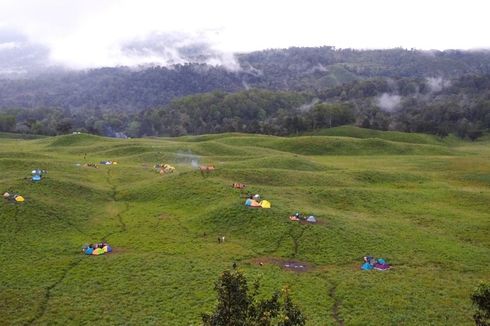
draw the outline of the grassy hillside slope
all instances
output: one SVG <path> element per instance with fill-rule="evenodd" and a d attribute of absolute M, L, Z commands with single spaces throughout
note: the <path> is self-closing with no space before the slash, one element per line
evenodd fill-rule
<path fill-rule="evenodd" d="M 472 325 L 472 309 L 469 296 L 477 281 L 490 278 L 490 212 L 490 141 L 448 144 L 424 135 L 379 133 L 363 138 L 358 132 L 342 134 L 337 130 L 335 135 L 282 138 L 257 135 L 229 134 L 169 139 L 144 139 L 116 140 L 87 135 L 75 135 L 29 140 L 5 137 L 0 140 L 0 192 L 7 191 L 24 195 L 27 201 L 18 205 L 4 200 L 0 205 L 0 324 L 138 324 L 197 325 L 201 312 L 210 311 L 215 303 L 213 284 L 222 271 L 236 262 L 251 281 L 261 279 L 264 296 L 288 284 L 295 300 L 308 318 L 308 325 L 359 324 L 448 325 Z M 246 209 L 239 191 L 231 188 L 233 182 L 244 182 L 251 193 L 259 193 L 273 204 L 270 210 Z M 368 254 L 387 259 L 394 267 L 387 272 L 359 271 L 363 256 Z M 114 247 L 114 253 L 98 257 L 81 255 L 81 244 L 106 240 Z M 296 210 L 317 216 L 319 224 L 306 225 L 290 222 L 288 216 Z M 176 166 L 176 173 L 161 176 L 153 170 L 153 164 L 166 162 Z M 284 269 L 281 261 L 298 260 L 309 267 L 304 273 Z M 216 165 L 216 172 L 204 177 L 192 167 L 195 163 Z M 35 168 L 47 169 L 49 174 L 39 183 L 30 182 L 30 171 Z M 119 161 L 118 165 L 93 168 L 76 165 L 109 159 Z M 225 244 L 218 244 L 217 236 L 226 236 Z"/>
<path fill-rule="evenodd" d="M 441 138 L 434 135 L 415 133 L 408 133 L 396 131 L 383 131 L 372 129 L 363 128 L 347 125 L 338 127 L 321 129 L 308 134 L 312 135 L 334 136 L 358 138 L 362 139 L 371 138 L 376 138 L 390 141 L 406 143 L 441 145 L 448 144 L 456 144 L 461 143 L 459 139 L 452 135 L 445 138 Z"/>

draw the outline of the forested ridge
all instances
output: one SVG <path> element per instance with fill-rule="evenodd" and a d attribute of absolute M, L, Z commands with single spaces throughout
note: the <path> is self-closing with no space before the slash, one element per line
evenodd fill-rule
<path fill-rule="evenodd" d="M 490 51 L 422 51 L 398 49 L 384 50 L 357 50 L 320 47 L 271 50 L 235 55 L 241 69 L 229 70 L 224 67 L 193 63 L 164 67 L 122 67 L 95 69 L 86 71 L 65 71 L 49 72 L 18 79 L 0 78 L 0 131 L 54 135 L 78 131 L 114 136 L 126 136 L 135 137 L 160 135 L 171 136 L 235 131 L 284 135 L 349 124 L 375 129 L 433 133 L 442 136 L 454 133 L 460 136 L 475 139 L 490 128 Z"/>

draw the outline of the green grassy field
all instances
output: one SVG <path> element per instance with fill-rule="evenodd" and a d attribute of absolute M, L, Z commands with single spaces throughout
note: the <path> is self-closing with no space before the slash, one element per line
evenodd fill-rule
<path fill-rule="evenodd" d="M 0 325 L 117 324 L 199 325 L 201 312 L 210 312 L 217 301 L 212 286 L 222 271 L 236 262 L 250 281 L 261 280 L 264 297 L 286 285 L 291 288 L 293 299 L 307 316 L 309 325 L 472 325 L 472 310 L 469 295 L 479 280 L 490 280 L 490 139 L 472 143 L 414 134 L 372 132 L 350 128 L 327 130 L 324 134 L 285 138 L 259 135 L 229 134 L 174 138 L 117 140 L 81 134 L 28 140 L 5 134 L 0 138 L 0 192 L 7 191 L 24 195 L 26 200 L 22 205 L 2 201 L 0 215 Z M 233 182 L 244 182 L 248 190 L 273 203 L 270 210 L 246 209 L 239 191 L 231 188 Z M 80 251 L 82 244 L 104 240 L 113 245 L 114 253 L 103 256 L 83 256 Z M 387 259 L 394 267 L 386 272 L 358 270 L 366 254 Z M 288 221 L 288 216 L 296 210 L 317 216 L 319 224 L 304 225 Z M 190 165 L 193 159 L 216 166 L 214 173 L 204 177 Z M 308 266 L 308 270 L 300 273 L 284 269 L 280 261 L 298 260 Z M 152 166 L 162 161 L 177 167 L 176 173 L 160 176 Z M 36 168 L 49 170 L 47 175 L 39 184 L 30 182 L 30 171 Z M 120 163 L 114 166 L 80 167 L 75 163 L 96 162 L 115 159 Z M 218 244 L 217 236 L 226 236 L 225 244 Z"/>

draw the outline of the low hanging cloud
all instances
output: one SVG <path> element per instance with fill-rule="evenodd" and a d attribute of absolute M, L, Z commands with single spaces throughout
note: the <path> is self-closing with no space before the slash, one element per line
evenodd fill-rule
<path fill-rule="evenodd" d="M 252 76 L 256 77 L 260 77 L 264 75 L 263 71 L 259 69 L 256 68 L 249 63 L 245 63 L 241 68 L 244 72 Z"/>
<path fill-rule="evenodd" d="M 440 77 L 428 77 L 427 79 L 426 77 L 426 82 L 432 92 L 438 92 L 450 86 L 450 81 L 442 78 Z"/>
<path fill-rule="evenodd" d="M 42 45 L 29 42 L 26 36 L 12 29 L 4 28 L 0 28 L 0 75 L 9 75 L 13 76 L 18 75 L 23 75 L 29 72 L 36 72 L 46 68 L 46 64 L 49 60 L 49 49 Z"/>
<path fill-rule="evenodd" d="M 222 65 L 231 70 L 239 69 L 233 54 L 275 48 L 318 46 L 333 44 L 340 48 L 389 48 L 397 46 L 421 49 L 441 49 L 456 48 L 461 49 L 486 48 L 490 46 L 488 38 L 482 37 L 480 31 L 488 30 L 487 5 L 485 1 L 479 0 L 470 6 L 459 6 L 455 0 L 445 6 L 445 15 L 440 15 L 440 4 L 421 0 L 414 0 L 412 6 L 404 6 L 405 15 L 399 15 L 400 9 L 384 0 L 382 5 L 374 6 L 365 1 L 355 1 L 357 23 L 342 29 L 347 13 L 352 14 L 353 1 L 322 2 L 311 0 L 303 1 L 300 7 L 296 1 L 286 0 L 281 2 L 281 14 L 277 15 L 277 3 L 271 1 L 249 0 L 246 4 L 242 2 L 239 9 L 225 1 L 93 0 L 74 1 L 48 0 L 1 0 L 0 5 L 0 28 L 7 27 L 27 35 L 27 42 L 45 47 L 48 57 L 41 56 L 45 65 L 61 65 L 69 68 L 82 69 L 113 66 L 126 66 L 150 64 L 166 65 L 174 63 L 201 62 L 213 65 Z M 155 47 L 151 44 L 143 48 L 130 47 L 133 42 L 140 43 L 159 37 L 158 33 L 175 34 L 174 31 L 182 31 L 175 43 L 168 45 L 159 44 Z M 10 42 L 1 42 L 2 51 L 12 51 L 18 48 L 18 44 Z M 208 51 L 196 56 L 187 54 L 187 47 L 202 49 Z M 314 72 L 324 72 L 325 67 L 319 65 L 312 68 Z M 393 26 L 381 35 L 378 30 L 386 25 Z M 412 23 L 414 15 L 418 17 L 417 25 Z M 328 10 L 331 14 L 327 20 L 323 18 Z M 461 24 L 453 23 L 464 18 Z"/>
<path fill-rule="evenodd" d="M 134 65 L 148 64 L 167 65 L 190 63 L 203 63 L 214 66 L 222 66 L 231 71 L 237 71 L 241 69 L 240 66 L 233 53 L 228 53 L 214 49 L 211 41 L 201 34 L 195 35 L 180 32 L 168 33 L 158 33 L 154 32 L 144 37 L 126 42 L 121 47 L 121 53 L 123 57 Z"/>
<path fill-rule="evenodd" d="M 401 102 L 401 97 L 402 96 L 385 93 L 384 93 L 379 97 L 377 99 L 377 104 L 380 109 L 387 112 L 392 112 L 398 108 L 400 106 Z"/>
<path fill-rule="evenodd" d="M 168 66 L 189 63 L 199 63 L 214 66 L 221 66 L 230 71 L 242 71 L 240 65 L 234 54 L 218 50 L 214 46 L 211 40 L 202 33 L 196 34 L 177 32 L 170 32 L 160 33 L 154 32 L 144 36 L 110 44 L 95 44 L 89 52 L 79 51 L 80 44 L 73 44 L 73 46 L 53 47 L 32 42 L 27 36 L 13 29 L 0 28 L 0 75 L 21 75 L 34 72 L 40 72 L 48 68 L 60 67 L 72 69 L 83 69 L 103 67 L 122 66 L 134 67 L 143 66 Z"/>
<path fill-rule="evenodd" d="M 404 15 L 399 15 L 400 9 L 387 0 L 374 7 L 367 1 L 322 1 L 307 0 L 298 5 L 298 1 L 290 0 L 281 1 L 281 15 L 277 14 L 277 3 L 273 1 L 250 0 L 237 6 L 224 1 L 99 0 L 68 1 L 56 0 L 1 0 L 0 5 L 0 27 L 5 26 L 16 29 L 27 35 L 30 41 L 47 47 L 52 63 L 78 68 L 89 68 L 155 61 L 159 62 L 178 61 L 184 56 L 179 49 L 171 48 L 161 52 L 149 51 L 135 55 L 127 56 L 122 45 L 136 38 L 148 36 L 154 31 L 162 32 L 183 31 L 187 33 L 198 33 L 208 30 L 207 38 L 212 39 L 211 48 L 224 51 L 208 58 L 208 63 L 223 63 L 228 67 L 234 67 L 231 53 L 297 46 L 318 46 L 333 44 L 340 48 L 389 48 L 397 46 L 421 49 L 463 49 L 486 48 L 490 46 L 489 39 L 481 36 L 481 31 L 488 30 L 487 1 L 479 0 L 467 6 L 460 6 L 457 1 L 451 1 L 444 7 L 445 15 L 440 15 L 440 5 L 436 2 L 413 0 L 411 6 L 403 6 Z M 352 7 L 357 8 L 354 19 L 356 23 L 345 26 L 346 15 L 352 15 Z M 377 31 L 387 25 L 392 26 L 381 34 Z M 325 67 L 317 66 L 314 70 L 322 73 Z M 330 12 L 329 19 L 324 20 L 325 12 Z M 418 24 L 412 23 L 416 15 Z M 4 48 L 14 46 L 8 43 Z"/>

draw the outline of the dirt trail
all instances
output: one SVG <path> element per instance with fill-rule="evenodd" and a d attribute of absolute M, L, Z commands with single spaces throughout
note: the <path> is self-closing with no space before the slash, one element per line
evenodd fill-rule
<path fill-rule="evenodd" d="M 297 253 L 298 255 L 299 241 L 303 236 L 306 230 L 311 226 L 307 225 L 305 226 L 301 225 L 299 233 L 294 231 L 298 229 L 293 225 L 289 230 L 289 233 L 288 233 L 291 238 L 293 242 L 293 257 L 296 257 Z"/>
<path fill-rule="evenodd" d="M 82 260 L 82 257 L 78 257 L 72 261 L 63 271 L 61 277 L 57 279 L 54 283 L 45 288 L 45 293 L 38 312 L 34 317 L 27 322 L 28 325 L 31 325 L 44 316 L 45 312 L 46 312 L 51 295 L 52 290 L 56 288 L 58 284 L 59 284 L 65 279 L 69 272 L 80 264 Z"/>
<path fill-rule="evenodd" d="M 332 284 L 331 288 L 330 288 L 328 293 L 330 297 L 334 300 L 334 304 L 332 305 L 332 309 L 331 314 L 335 321 L 336 321 L 337 325 L 341 326 L 345 325 L 343 320 L 339 314 L 339 310 L 341 303 L 340 299 L 336 296 L 336 289 L 337 285 L 336 284 Z"/>
<path fill-rule="evenodd" d="M 118 224 L 119 230 L 114 230 L 103 236 L 102 239 L 103 240 L 107 241 L 108 237 L 109 237 L 114 234 L 119 233 L 126 232 L 127 228 L 127 227 L 123 220 L 122 215 L 129 210 L 129 203 L 125 202 L 125 206 L 123 210 L 120 211 L 118 210 L 115 216 L 116 219 Z M 106 177 L 107 182 L 111 187 L 111 192 L 110 196 L 111 200 L 114 204 L 118 204 L 117 195 L 117 186 L 113 183 L 112 178 L 111 170 L 110 167 L 107 171 L 107 179 Z"/>

